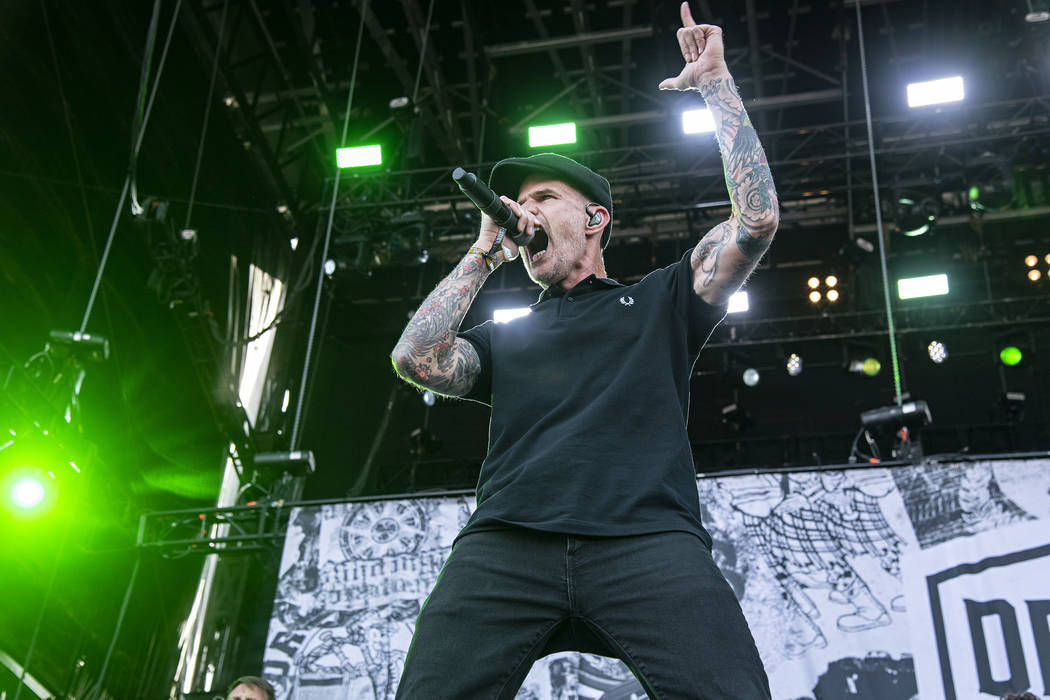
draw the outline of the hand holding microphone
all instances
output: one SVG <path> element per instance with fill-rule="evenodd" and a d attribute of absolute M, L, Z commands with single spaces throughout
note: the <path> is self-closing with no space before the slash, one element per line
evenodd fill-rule
<path fill-rule="evenodd" d="M 516 202 L 504 196 L 498 196 L 474 175 L 456 167 L 452 176 L 462 191 L 479 209 L 483 214 L 480 232 L 474 247 L 484 250 L 490 251 L 499 237 L 499 229 L 505 229 L 505 235 L 499 244 L 503 249 L 505 259 L 512 260 L 518 257 L 518 249 L 520 245 L 526 245 L 533 239 L 536 222 L 533 216 Z M 498 254 L 498 250 L 491 255 Z"/>

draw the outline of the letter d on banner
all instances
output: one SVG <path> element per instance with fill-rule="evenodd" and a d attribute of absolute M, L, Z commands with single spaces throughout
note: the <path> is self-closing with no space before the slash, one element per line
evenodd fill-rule
<path fill-rule="evenodd" d="M 965 605 L 972 640 L 980 692 L 998 696 L 1019 689 L 1029 688 L 1029 680 L 1015 610 L 1010 603 L 1002 599 L 980 602 L 965 598 Z M 989 650 L 989 641 L 1005 651 L 1010 677 L 999 681 L 992 678 L 991 664 Z M 998 617 L 1002 634 L 1000 638 L 989 640 L 983 618 Z"/>

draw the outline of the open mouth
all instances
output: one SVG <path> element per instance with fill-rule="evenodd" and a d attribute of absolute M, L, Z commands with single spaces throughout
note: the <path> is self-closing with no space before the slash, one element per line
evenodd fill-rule
<path fill-rule="evenodd" d="M 534 238 L 527 246 L 530 253 L 530 259 L 534 262 L 544 254 L 549 243 L 549 239 L 544 229 L 537 227 L 534 230 Z"/>

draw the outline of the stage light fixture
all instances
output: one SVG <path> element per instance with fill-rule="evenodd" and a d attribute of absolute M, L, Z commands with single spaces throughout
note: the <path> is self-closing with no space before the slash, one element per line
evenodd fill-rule
<path fill-rule="evenodd" d="M 873 357 L 868 357 L 861 359 L 851 360 L 848 368 L 850 372 L 864 375 L 870 377 L 875 377 L 881 372 L 881 364 L 879 360 Z"/>
<path fill-rule="evenodd" d="M 1002 348 L 999 354 L 1000 359 L 1003 364 L 1007 366 L 1016 366 L 1023 360 L 1023 354 L 1021 349 L 1016 346 L 1010 345 Z"/>
<path fill-rule="evenodd" d="M 838 282 L 838 278 L 834 275 L 830 275 L 825 278 L 825 285 L 830 288 L 834 288 Z"/>
<path fill-rule="evenodd" d="M 1036 266 L 1038 263 L 1038 256 L 1031 254 L 1026 256 L 1024 260 L 1026 265 L 1031 268 Z"/>
<path fill-rule="evenodd" d="M 816 277 L 812 277 L 807 280 L 807 286 L 812 289 L 817 289 L 820 284 L 820 279 Z"/>
<path fill-rule="evenodd" d="M 829 289 L 826 294 L 828 301 L 834 303 L 839 299 L 839 292 L 835 289 Z"/>
<path fill-rule="evenodd" d="M 422 392 L 422 401 L 426 406 L 431 407 L 435 405 L 436 401 L 436 396 L 431 390 L 427 389 Z"/>
<path fill-rule="evenodd" d="M 1050 265 L 1050 254 L 1047 254 L 1044 258 L 1044 262 L 1048 265 Z"/>
<path fill-rule="evenodd" d="M 760 382 L 760 375 L 757 369 L 753 368 L 746 368 L 742 374 L 742 380 L 745 385 L 749 387 L 754 387 Z"/>
<path fill-rule="evenodd" d="M 381 145 L 377 144 L 352 147 L 345 147 L 337 149 L 336 154 L 337 164 L 339 168 L 363 167 L 367 166 L 380 165 L 382 161 Z"/>
<path fill-rule="evenodd" d="M 859 415 L 863 426 L 870 429 L 884 428 L 895 430 L 903 426 L 918 428 L 932 423 L 932 415 L 926 402 L 921 400 L 905 403 L 900 406 L 891 406 L 864 411 Z"/>
<path fill-rule="evenodd" d="M 736 403 L 732 403 L 722 407 L 722 423 L 735 431 L 743 431 L 748 429 L 754 425 L 754 420 L 750 414 Z"/>
<path fill-rule="evenodd" d="M 1040 270 L 1036 269 L 1032 269 L 1028 271 L 1027 276 L 1028 279 L 1033 282 L 1036 282 L 1040 280 L 1042 275 Z"/>
<path fill-rule="evenodd" d="M 912 108 L 959 101 L 963 100 L 965 96 L 964 82 L 962 76 L 954 76 L 935 80 L 911 83 L 907 85 L 906 90 L 908 106 Z"/>
<path fill-rule="evenodd" d="M 808 298 L 810 302 L 816 304 L 821 300 L 822 296 L 819 291 L 814 290 L 809 293 Z"/>
<path fill-rule="evenodd" d="M 901 300 L 949 294 L 949 287 L 947 274 L 939 274 L 910 278 L 902 278 L 897 281 L 898 295 Z"/>
<path fill-rule="evenodd" d="M 948 356 L 948 353 L 946 347 L 941 341 L 933 340 L 928 344 L 928 353 L 931 361 L 937 364 L 943 363 Z"/>
<path fill-rule="evenodd" d="M 335 273 L 337 268 L 337 262 L 333 259 L 329 259 L 324 262 L 324 271 L 327 276 L 331 277 Z"/>
<path fill-rule="evenodd" d="M 999 405 L 1008 422 L 1016 422 L 1023 419 L 1026 399 L 1026 393 L 1015 391 L 1004 391 L 1000 397 L 999 401 Z"/>
<path fill-rule="evenodd" d="M 790 376 L 798 376 L 802 371 L 802 365 L 803 367 L 802 359 L 797 353 L 791 353 L 786 360 L 786 370 Z"/>
<path fill-rule="evenodd" d="M 749 302 L 748 293 L 745 291 L 740 291 L 731 295 L 728 301 L 727 313 L 739 313 L 749 311 Z"/>
<path fill-rule="evenodd" d="M 716 127 L 713 116 L 708 108 L 703 109 L 687 110 L 682 113 L 682 125 L 683 133 L 688 134 L 714 132 Z"/>
<path fill-rule="evenodd" d="M 1007 208 L 1013 203 L 1015 186 L 1013 177 L 1008 169 L 1004 169 L 971 185 L 967 191 L 970 207 L 975 212 L 981 213 L 991 210 L 1002 210 Z"/>
<path fill-rule="evenodd" d="M 263 452 L 255 454 L 252 461 L 255 468 L 268 471 L 274 474 L 280 474 L 287 473 L 293 476 L 307 476 L 316 473 L 316 464 L 314 454 L 308 450 L 297 450 L 286 452 Z"/>
<path fill-rule="evenodd" d="M 529 146 L 535 148 L 537 147 L 576 143 L 577 138 L 575 122 L 538 126 L 528 127 Z"/>
<path fill-rule="evenodd" d="M 41 503 L 45 494 L 45 490 L 43 485 L 38 479 L 31 477 L 22 477 L 15 482 L 11 490 L 11 498 L 15 506 L 21 509 L 29 509 L 34 507 Z"/>
<path fill-rule="evenodd" d="M 493 316 L 494 323 L 506 323 L 518 318 L 528 315 L 532 310 L 528 307 L 499 309 L 494 311 Z"/>
<path fill-rule="evenodd" d="M 915 193 L 898 193 L 895 197 L 893 212 L 895 222 L 899 230 L 907 237 L 915 237 L 928 233 L 936 221 L 940 209 L 937 200 L 932 196 Z"/>

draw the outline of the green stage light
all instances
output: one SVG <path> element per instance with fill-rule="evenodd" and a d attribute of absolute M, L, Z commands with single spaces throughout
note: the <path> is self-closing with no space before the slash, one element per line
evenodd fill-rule
<path fill-rule="evenodd" d="M 35 507 L 43 500 L 45 493 L 45 489 L 42 483 L 35 478 L 29 477 L 22 477 L 15 482 L 11 490 L 11 497 L 12 501 L 17 508 L 24 509 L 29 509 Z"/>
<path fill-rule="evenodd" d="M 1005 346 L 1000 352 L 999 357 L 1003 364 L 1009 366 L 1015 366 L 1021 362 L 1023 356 L 1021 350 L 1015 346 Z"/>
<path fill-rule="evenodd" d="M 529 146 L 533 148 L 547 146 L 576 143 L 576 126 L 574 122 L 529 127 L 528 131 L 529 137 Z"/>
<path fill-rule="evenodd" d="M 382 164 L 382 159 L 381 146 L 377 144 L 363 146 L 339 148 L 336 152 L 337 164 L 339 168 L 344 168 L 361 167 Z"/>
<path fill-rule="evenodd" d="M 869 377 L 877 376 L 881 370 L 881 362 L 877 359 L 873 357 L 867 357 L 862 359 L 855 359 L 850 361 L 848 367 L 849 371 L 858 374 L 862 374 Z"/>

